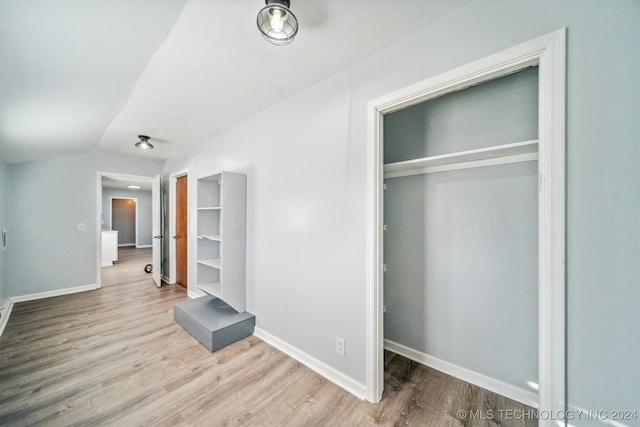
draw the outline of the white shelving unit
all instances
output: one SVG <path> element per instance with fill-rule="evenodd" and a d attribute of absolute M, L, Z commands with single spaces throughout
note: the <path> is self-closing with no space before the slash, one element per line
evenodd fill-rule
<path fill-rule="evenodd" d="M 384 165 L 384 178 L 393 178 L 462 169 L 538 160 L 538 140 L 532 140 L 488 147 L 442 155 L 434 156 L 387 164 Z"/>
<path fill-rule="evenodd" d="M 222 172 L 214 175 L 199 178 L 197 186 L 197 271 L 196 282 L 199 289 L 208 294 L 221 299 L 238 312 L 244 312 L 246 308 L 246 175 L 228 172 Z"/>

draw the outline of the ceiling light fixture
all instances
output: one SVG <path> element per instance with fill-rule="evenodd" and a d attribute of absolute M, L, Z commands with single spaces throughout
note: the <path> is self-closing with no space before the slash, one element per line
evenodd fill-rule
<path fill-rule="evenodd" d="M 134 145 L 139 149 L 145 151 L 151 150 L 155 147 L 150 143 L 148 142 L 150 138 L 149 136 L 143 135 L 139 135 L 140 141 L 139 141 Z"/>
<path fill-rule="evenodd" d="M 266 40 L 275 45 L 285 45 L 291 43 L 297 34 L 298 28 L 298 21 L 294 14 L 289 10 L 290 0 L 265 0 L 266 6 L 261 9 L 257 17 L 257 25 L 260 32 Z"/>
<path fill-rule="evenodd" d="M 128 185 L 127 187 L 130 189 L 141 189 L 141 186 L 137 185 Z"/>

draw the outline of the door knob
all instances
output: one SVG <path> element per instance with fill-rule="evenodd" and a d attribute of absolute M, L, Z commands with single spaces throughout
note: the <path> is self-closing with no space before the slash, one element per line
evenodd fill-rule
<path fill-rule="evenodd" d="M 164 237 L 161 235 L 156 235 L 152 237 L 155 239 L 160 239 Z"/>

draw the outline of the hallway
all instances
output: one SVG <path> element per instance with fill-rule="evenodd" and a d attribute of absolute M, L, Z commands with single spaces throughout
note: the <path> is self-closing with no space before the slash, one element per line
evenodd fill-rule
<path fill-rule="evenodd" d="M 112 286 L 135 282 L 147 282 L 155 287 L 151 273 L 146 273 L 144 269 L 146 265 L 152 263 L 152 248 L 119 247 L 118 252 L 118 259 L 112 267 L 102 267 L 101 271 L 102 275 L 102 286 Z"/>

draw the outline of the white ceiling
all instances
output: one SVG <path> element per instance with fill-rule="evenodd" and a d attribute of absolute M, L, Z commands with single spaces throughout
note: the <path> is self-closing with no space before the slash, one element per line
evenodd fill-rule
<path fill-rule="evenodd" d="M 238 123 L 329 76 L 378 49 L 434 21 L 471 0 L 292 0 L 291 8 L 301 27 L 295 41 L 289 46 L 271 46 L 259 35 L 255 22 L 257 13 L 265 2 L 260 0 L 0 0 L 0 160 L 6 163 L 21 162 L 59 154 L 98 151 L 167 158 Z M 139 134 L 149 135 L 156 149 L 147 154 L 133 148 Z"/>

